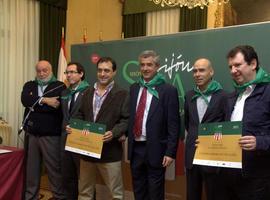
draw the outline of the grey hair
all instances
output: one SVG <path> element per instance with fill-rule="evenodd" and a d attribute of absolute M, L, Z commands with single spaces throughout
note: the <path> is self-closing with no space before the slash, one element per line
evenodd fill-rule
<path fill-rule="evenodd" d="M 154 60 L 155 64 L 159 66 L 160 64 L 160 59 L 158 54 L 153 50 L 147 50 L 143 51 L 139 56 L 138 59 L 139 61 L 143 58 L 153 57 L 153 62 Z"/>

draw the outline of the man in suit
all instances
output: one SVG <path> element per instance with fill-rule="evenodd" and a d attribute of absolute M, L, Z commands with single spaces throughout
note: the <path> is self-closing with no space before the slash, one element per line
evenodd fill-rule
<path fill-rule="evenodd" d="M 174 87 L 166 83 L 164 76 L 158 73 L 159 65 L 159 56 L 153 50 L 148 50 L 141 53 L 139 57 L 139 61 L 141 76 L 138 82 L 130 86 L 130 115 L 128 135 L 128 155 L 130 160 L 134 193 L 136 200 L 143 200 L 147 199 L 156 200 L 163 200 L 164 198 L 165 170 L 173 161 L 176 155 L 180 123 L 178 93 Z"/>
<path fill-rule="evenodd" d="M 270 199 L 268 186 L 270 177 L 270 83 L 270 77 L 259 65 L 259 60 L 256 52 L 253 47 L 246 45 L 238 46 L 229 51 L 227 56 L 229 68 L 234 83 L 235 91 L 229 97 L 229 120 L 234 121 L 242 121 L 242 136 L 239 141 L 239 144 L 242 149 L 242 169 L 222 169 L 221 174 L 223 178 L 224 186 L 226 196 L 219 199 L 232 200 L 266 200 Z"/>
<path fill-rule="evenodd" d="M 202 200 L 202 192 L 203 184 L 205 185 L 207 200 L 217 200 L 220 193 L 219 188 L 215 187 L 217 184 L 217 168 L 211 167 L 205 167 L 192 164 L 193 162 L 196 146 L 196 141 L 198 137 L 198 127 L 200 123 L 220 122 L 225 120 L 227 100 L 226 95 L 221 86 L 217 81 L 213 80 L 214 71 L 211 62 L 207 59 L 201 58 L 196 60 L 193 66 L 193 76 L 195 84 L 194 89 L 187 92 L 185 98 L 184 111 L 185 109 L 185 128 L 187 132 L 185 147 L 185 156 L 186 178 L 187 185 L 186 190 L 187 196 L 187 200 Z"/>
<path fill-rule="evenodd" d="M 26 169 L 26 184 L 25 199 L 28 200 L 38 199 L 38 197 L 40 187 L 41 167 L 42 159 L 47 171 L 51 190 L 55 199 L 64 199 L 62 188 L 62 181 L 60 167 L 60 142 L 61 130 L 62 116 L 59 99 L 61 93 L 65 88 L 65 84 L 59 81 L 53 76 L 51 64 L 48 61 L 42 60 L 36 64 L 36 77 L 35 81 L 28 81 L 23 87 L 21 98 L 22 103 L 25 108 L 25 120 L 24 129 L 27 135 L 28 145 Z"/>
<path fill-rule="evenodd" d="M 111 57 L 101 57 L 97 63 L 97 81 L 94 86 L 86 90 L 82 98 L 82 102 L 76 117 L 83 120 L 102 124 L 106 125 L 106 131 L 103 137 L 103 143 L 104 141 L 101 157 L 101 159 L 91 158 L 86 156 L 81 159 L 80 166 L 79 195 L 79 200 L 90 200 L 94 199 L 94 192 L 96 180 L 96 174 L 98 170 L 110 192 L 110 199 L 124 199 L 124 192 L 121 167 L 122 153 L 122 144 L 118 140 L 127 130 L 128 124 L 129 112 L 128 107 L 129 103 L 128 92 L 117 85 L 114 80 L 116 73 L 116 63 Z"/>
<path fill-rule="evenodd" d="M 68 151 L 65 151 L 65 146 L 67 135 L 65 130 L 67 125 L 69 124 L 69 120 L 74 117 L 78 110 L 80 106 L 81 100 L 84 95 L 85 90 L 90 86 L 85 80 L 85 71 L 83 67 L 80 63 L 72 62 L 67 65 L 65 73 L 67 81 L 70 87 L 62 92 L 61 103 L 62 107 L 63 119 L 61 143 L 61 169 L 63 180 L 63 187 L 65 194 L 65 200 L 78 200 L 78 186 L 79 160 L 78 155 Z"/>

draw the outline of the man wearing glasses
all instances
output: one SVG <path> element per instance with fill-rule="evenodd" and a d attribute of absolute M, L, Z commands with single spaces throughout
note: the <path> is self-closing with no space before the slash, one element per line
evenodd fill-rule
<path fill-rule="evenodd" d="M 80 106 L 81 100 L 83 96 L 85 91 L 89 85 L 85 80 L 85 71 L 83 67 L 80 63 L 72 62 L 68 64 L 65 72 L 67 83 L 68 81 L 69 87 L 62 92 L 61 102 L 63 115 L 63 121 L 61 143 L 61 171 L 63 179 L 63 187 L 65 195 L 65 200 L 71 200 L 78 199 L 78 182 L 79 162 L 79 158 L 73 153 L 65 150 L 65 146 L 67 135 L 65 129 L 68 124 L 70 119 L 74 117 L 78 110 Z"/>

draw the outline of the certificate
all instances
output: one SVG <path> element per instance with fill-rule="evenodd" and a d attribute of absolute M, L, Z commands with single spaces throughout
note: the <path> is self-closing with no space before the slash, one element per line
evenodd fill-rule
<path fill-rule="evenodd" d="M 72 129 L 72 133 L 67 135 L 67 138 L 65 146 L 65 150 L 92 157 L 100 159 L 103 145 L 103 134 L 104 134 L 106 130 L 106 126 L 102 124 L 88 122 L 77 119 L 71 119 L 70 122 L 70 126 Z"/>
<path fill-rule="evenodd" d="M 230 122 L 210 123 L 200 124 L 198 132 L 199 133 L 198 137 L 199 141 L 194 157 L 193 164 L 209 166 L 221 167 L 234 168 L 242 168 L 242 150 L 240 147 L 239 142 L 242 132 L 242 123 L 238 121 L 236 122 Z"/>

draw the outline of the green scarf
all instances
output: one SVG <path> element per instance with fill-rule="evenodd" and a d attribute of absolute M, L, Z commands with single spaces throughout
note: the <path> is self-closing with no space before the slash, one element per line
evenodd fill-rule
<path fill-rule="evenodd" d="M 158 93 L 154 87 L 155 87 L 161 84 L 165 83 L 165 78 L 162 74 L 158 73 L 157 73 L 151 81 L 147 82 L 145 82 L 141 76 L 138 81 L 138 82 L 141 87 L 146 87 L 149 93 L 156 97 L 158 100 L 159 98 L 159 97 Z"/>
<path fill-rule="evenodd" d="M 247 87 L 253 84 L 268 83 L 270 82 L 270 75 L 267 73 L 261 68 L 260 67 L 258 71 L 257 71 L 255 79 L 248 82 L 242 85 L 238 85 L 234 80 L 234 83 L 233 84 L 235 88 L 239 93 L 240 94 L 241 94 L 245 91 Z"/>
<path fill-rule="evenodd" d="M 68 88 L 69 92 L 66 96 L 62 96 L 61 98 L 65 100 L 68 100 L 66 99 L 70 100 L 73 94 L 77 92 L 80 92 L 86 89 L 89 85 L 84 79 L 83 81 L 81 81 L 77 88 L 74 90 L 70 87 Z"/>
<path fill-rule="evenodd" d="M 219 82 L 218 82 L 214 80 L 212 80 L 208 85 L 206 90 L 202 91 L 199 90 L 197 86 L 195 86 L 193 90 L 194 90 L 195 94 L 192 98 L 192 100 L 194 100 L 198 98 L 198 97 L 202 97 L 208 106 L 209 104 L 207 97 L 208 96 L 212 94 L 217 91 L 222 89 L 222 87 Z"/>
<path fill-rule="evenodd" d="M 51 78 L 47 81 L 46 79 L 46 81 L 36 78 L 35 77 L 35 82 L 40 86 L 42 87 L 48 85 L 53 82 L 56 82 L 57 80 L 54 75 L 51 75 Z"/>

